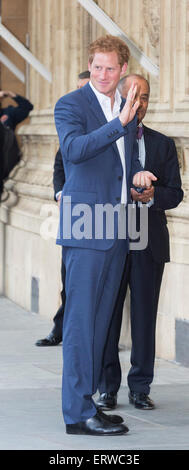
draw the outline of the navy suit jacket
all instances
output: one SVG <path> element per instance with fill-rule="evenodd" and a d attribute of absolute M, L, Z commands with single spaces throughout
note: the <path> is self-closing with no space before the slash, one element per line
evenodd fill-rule
<path fill-rule="evenodd" d="M 148 211 L 148 245 L 151 251 L 153 257 L 156 262 L 167 262 L 170 260 L 169 245 L 169 235 L 167 227 L 167 221 L 165 213 L 165 210 L 176 208 L 183 198 L 183 192 L 181 188 L 181 181 L 178 160 L 174 140 L 156 131 L 144 126 L 144 135 L 146 155 L 145 164 L 145 170 L 151 171 L 158 179 L 153 183 L 155 187 L 154 198 L 154 203 Z"/>
<path fill-rule="evenodd" d="M 130 202 L 130 188 L 133 176 L 137 171 L 141 171 L 141 166 L 138 159 L 138 151 L 136 141 L 136 117 L 126 126 L 123 128 L 118 117 L 108 123 L 96 97 L 89 84 L 82 88 L 68 94 L 61 98 L 57 103 L 55 107 L 55 121 L 60 143 L 66 181 L 63 188 L 60 210 L 60 235 L 57 241 L 58 244 L 69 246 L 74 246 L 104 250 L 109 249 L 113 244 L 117 236 L 117 225 L 115 219 L 115 229 L 114 238 L 110 239 L 95 239 L 94 226 L 95 204 L 104 204 L 109 203 L 114 207 L 121 202 L 121 194 L 123 171 L 120 156 L 117 148 L 116 140 L 124 135 L 128 199 Z M 75 203 L 84 203 L 89 205 L 92 211 L 93 230 L 91 239 L 82 238 L 78 240 L 72 236 L 72 229 L 71 232 L 71 237 L 64 234 L 62 229 L 63 223 L 67 224 L 68 220 L 65 215 L 66 211 L 66 205 L 63 206 L 63 197 L 71 195 L 72 209 Z M 74 217 L 72 217 L 72 227 L 74 222 Z M 64 212 L 62 217 L 62 208 Z"/>

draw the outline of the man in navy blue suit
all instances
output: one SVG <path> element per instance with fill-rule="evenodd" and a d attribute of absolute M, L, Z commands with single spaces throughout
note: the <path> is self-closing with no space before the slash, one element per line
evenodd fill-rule
<path fill-rule="evenodd" d="M 112 334 L 109 338 L 105 352 L 103 365 L 104 366 L 99 383 L 100 396 L 96 403 L 104 410 L 115 409 L 117 402 L 117 394 L 121 381 L 121 370 L 119 360 L 118 346 L 122 317 L 122 313 L 128 283 L 131 291 L 131 336 L 132 340 L 131 361 L 131 367 L 128 375 L 129 397 L 130 403 L 139 409 L 150 410 L 154 408 L 154 403 L 149 396 L 150 388 L 153 379 L 154 371 L 155 347 L 155 332 L 158 302 L 164 266 L 170 259 L 169 250 L 169 237 L 166 218 L 164 211 L 178 206 L 183 197 L 176 148 L 172 139 L 143 125 L 142 121 L 146 113 L 149 101 L 150 89 L 148 81 L 140 75 L 130 75 L 120 80 L 119 88 L 122 96 L 126 97 L 133 79 L 137 85 L 136 98 L 140 104 L 137 110 L 138 124 L 138 136 L 139 156 L 142 167 L 154 173 L 158 179 L 151 188 L 139 193 L 135 189 L 131 189 L 133 199 L 137 203 L 148 203 L 148 246 L 143 250 L 131 250 L 128 257 L 117 301 L 111 329 Z"/>
<path fill-rule="evenodd" d="M 126 72 L 129 52 L 124 42 L 114 36 L 108 36 L 97 39 L 89 47 L 89 68 L 92 80 L 82 88 L 66 95 L 59 100 L 55 108 L 55 121 L 59 138 L 65 173 L 66 182 L 62 192 L 60 211 L 60 223 L 57 243 L 64 246 L 63 255 L 66 268 L 66 303 L 64 315 L 63 338 L 63 394 L 62 398 L 63 412 L 67 434 L 115 435 L 125 434 L 128 430 L 127 426 L 113 422 L 106 415 L 99 412 L 92 398 L 98 387 L 104 349 L 119 288 L 129 246 L 128 237 L 118 238 L 118 221 L 121 216 L 125 220 L 124 212 L 130 197 L 130 187 L 132 179 L 135 186 L 148 188 L 156 178 L 151 172 L 143 171 L 139 162 L 136 146 L 136 113 L 139 103 L 135 101 L 136 86 L 132 83 L 126 102 L 122 101 L 120 94 L 116 89 L 121 75 Z M 99 223 L 99 207 L 107 204 L 109 209 L 118 207 L 118 218 L 113 219 L 113 235 L 109 233 L 110 227 L 103 223 Z"/>

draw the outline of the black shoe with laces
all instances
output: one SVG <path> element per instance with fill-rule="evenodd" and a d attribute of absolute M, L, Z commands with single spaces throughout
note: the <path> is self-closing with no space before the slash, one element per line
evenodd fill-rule
<path fill-rule="evenodd" d="M 151 410 L 155 408 L 154 402 L 153 402 L 147 394 L 143 393 L 130 391 L 128 397 L 129 395 L 129 403 L 135 406 L 135 408 L 146 410 Z"/>
<path fill-rule="evenodd" d="M 106 419 L 97 411 L 96 415 L 90 418 L 85 421 L 72 424 L 66 424 L 66 432 L 69 434 L 76 434 L 95 435 L 99 435 L 103 436 L 107 435 L 109 436 L 122 435 L 128 432 L 128 427 L 124 424 L 115 424 L 110 421 Z"/>
<path fill-rule="evenodd" d="M 96 406 L 102 410 L 111 410 L 116 408 L 117 404 L 117 393 L 113 392 L 108 392 L 110 393 L 101 393 L 97 401 L 96 402 Z"/>
<path fill-rule="evenodd" d="M 43 339 L 39 339 L 35 344 L 37 345 L 35 346 L 55 346 L 59 344 L 62 340 L 62 336 L 55 336 L 53 332 L 51 332 L 48 336 Z"/>

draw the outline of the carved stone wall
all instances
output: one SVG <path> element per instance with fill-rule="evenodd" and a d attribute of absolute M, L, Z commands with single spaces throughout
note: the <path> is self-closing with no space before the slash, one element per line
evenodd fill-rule
<path fill-rule="evenodd" d="M 31 69 L 31 101 L 35 102 L 35 110 L 50 110 L 52 114 L 55 104 L 59 97 L 71 90 L 76 88 L 77 80 L 77 75 L 83 70 L 87 69 L 87 48 L 90 41 L 90 26 L 91 22 L 88 13 L 74 0 L 29 0 L 29 28 L 31 40 L 31 51 L 51 72 L 53 77 L 52 84 L 47 83 L 36 71 Z"/>

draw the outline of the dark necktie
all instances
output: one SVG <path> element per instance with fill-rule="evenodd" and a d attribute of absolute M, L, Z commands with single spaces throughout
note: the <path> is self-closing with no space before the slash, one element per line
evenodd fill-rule
<path fill-rule="evenodd" d="M 143 134 L 143 126 L 137 126 L 137 132 L 136 130 L 137 138 L 137 139 L 141 139 L 141 138 Z"/>

